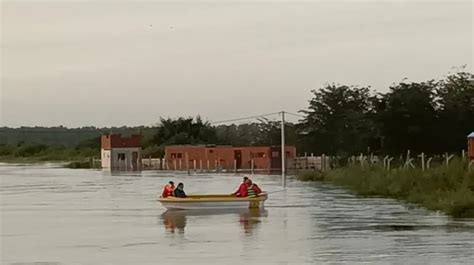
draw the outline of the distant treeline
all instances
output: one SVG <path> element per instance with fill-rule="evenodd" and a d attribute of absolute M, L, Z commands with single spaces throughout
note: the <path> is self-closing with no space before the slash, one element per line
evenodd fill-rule
<path fill-rule="evenodd" d="M 156 134 L 156 128 L 143 126 L 139 127 L 122 127 L 100 128 L 93 127 L 69 128 L 60 126 L 58 127 L 24 127 L 16 128 L 0 127 L 0 144 L 7 145 L 17 145 L 22 144 L 33 145 L 38 144 L 71 147 L 75 147 L 82 142 L 96 138 L 97 140 L 97 146 L 99 146 L 99 138 L 101 134 L 108 133 L 119 133 L 123 135 L 127 135 L 141 133 L 146 136 Z"/>
<path fill-rule="evenodd" d="M 70 128 L 62 127 L 30 127 L 12 128 L 0 127 L 0 161 L 22 162 L 47 161 L 60 161 L 87 160 L 93 157 L 100 157 L 100 135 L 106 133 L 119 133 L 125 136 L 140 133 L 147 139 L 152 138 L 156 132 L 156 128 L 150 127 L 123 127 L 101 128 L 92 127 Z"/>
<path fill-rule="evenodd" d="M 312 91 L 313 96 L 309 101 L 309 108 L 299 111 L 304 118 L 297 124 L 287 123 L 286 128 L 286 143 L 296 145 L 299 154 L 308 153 L 348 156 L 361 153 L 368 154 L 400 154 L 410 150 L 414 153 L 440 154 L 446 152 L 458 152 L 466 148 L 467 136 L 474 128 L 474 85 L 468 73 L 460 72 L 449 75 L 441 80 L 430 80 L 423 82 L 401 82 L 390 87 L 387 93 L 378 93 L 369 87 L 330 84 Z M 0 128 L 0 145 L 49 145 L 80 148 L 99 148 L 99 136 L 103 133 L 120 133 L 124 135 L 141 132 L 144 136 L 144 156 L 159 157 L 163 155 L 165 145 L 176 144 L 225 144 L 237 146 L 280 145 L 280 123 L 262 118 L 258 121 L 240 125 L 215 125 L 198 118 L 160 118 L 157 127 L 132 127 L 104 128 L 86 127 L 75 129 L 68 129 L 63 127 L 45 128 L 40 127 Z"/>

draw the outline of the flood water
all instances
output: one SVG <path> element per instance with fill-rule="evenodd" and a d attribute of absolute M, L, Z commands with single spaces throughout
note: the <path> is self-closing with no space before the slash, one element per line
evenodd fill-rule
<path fill-rule="evenodd" d="M 453 220 L 443 215 L 399 203 L 393 200 L 373 198 L 358 198 L 342 189 L 318 183 L 305 183 L 289 178 L 286 191 L 270 194 L 264 211 L 218 212 L 167 212 L 155 199 L 166 181 L 184 182 L 186 193 L 231 193 L 239 185 L 242 176 L 209 174 L 188 176 L 180 174 L 158 172 L 126 173 L 115 175 L 99 171 L 63 169 L 58 165 L 12 165 L 0 164 L 1 248 L 1 264 L 232 264 L 322 264 L 326 263 L 429 264 L 472 264 L 474 257 L 474 220 Z M 280 191 L 280 178 L 276 176 L 253 176 L 254 181 L 266 191 Z"/>

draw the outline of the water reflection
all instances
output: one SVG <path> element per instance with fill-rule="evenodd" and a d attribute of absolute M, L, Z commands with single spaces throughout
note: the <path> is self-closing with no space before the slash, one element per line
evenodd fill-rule
<path fill-rule="evenodd" d="M 238 216 L 235 219 L 242 227 L 246 235 L 251 235 L 253 231 L 262 222 L 261 217 L 268 217 L 268 211 L 264 209 L 242 209 L 240 210 L 232 209 L 230 210 L 182 210 L 166 211 L 161 215 L 162 223 L 166 230 L 170 233 L 184 233 L 188 218 L 189 217 L 210 216 L 208 217 L 212 218 L 212 216 L 225 215 Z"/>
<path fill-rule="evenodd" d="M 239 221 L 243 228 L 246 235 L 251 235 L 253 231 L 262 221 L 260 217 L 267 217 L 269 213 L 265 210 L 255 209 L 250 209 L 245 212 L 240 213 L 239 220 Z"/>
<path fill-rule="evenodd" d="M 171 233 L 175 233 L 177 229 L 178 234 L 179 233 L 184 233 L 184 231 L 186 224 L 186 213 L 182 211 L 166 211 L 166 212 L 162 214 L 162 216 L 163 224 L 166 230 Z"/>

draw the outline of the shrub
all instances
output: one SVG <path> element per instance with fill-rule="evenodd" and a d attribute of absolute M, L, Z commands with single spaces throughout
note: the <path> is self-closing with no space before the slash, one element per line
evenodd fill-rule
<path fill-rule="evenodd" d="M 315 181 L 327 181 L 347 188 L 360 195 L 367 196 L 380 196 L 400 199 L 412 203 L 416 203 L 429 209 L 442 211 L 454 217 L 474 217 L 474 171 L 467 172 L 467 163 L 458 160 L 453 160 L 448 168 L 444 163 L 423 172 L 420 168 L 412 169 L 394 169 L 389 171 L 379 165 L 367 165 L 363 167 L 359 165 L 353 165 L 324 172 L 317 171 L 301 173 L 298 178 L 304 181 L 310 180 Z"/>
<path fill-rule="evenodd" d="M 73 161 L 68 163 L 64 166 L 67 168 L 77 169 L 82 168 L 91 168 L 91 163 L 88 161 Z"/>

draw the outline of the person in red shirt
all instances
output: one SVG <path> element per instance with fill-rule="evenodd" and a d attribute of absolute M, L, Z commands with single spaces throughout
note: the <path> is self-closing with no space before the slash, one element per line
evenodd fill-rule
<path fill-rule="evenodd" d="M 165 198 L 171 196 L 175 195 L 174 194 L 174 182 L 170 180 L 168 184 L 164 186 L 163 190 L 162 195 L 161 197 Z"/>
<path fill-rule="evenodd" d="M 243 179 L 243 181 L 240 185 L 238 189 L 233 193 L 231 194 L 239 197 L 246 197 L 247 195 L 247 183 L 248 177 L 245 176 Z"/>

